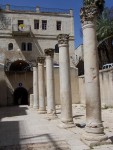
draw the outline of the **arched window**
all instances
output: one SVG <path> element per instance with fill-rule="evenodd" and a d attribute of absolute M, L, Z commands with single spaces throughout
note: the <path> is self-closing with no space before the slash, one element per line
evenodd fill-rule
<path fill-rule="evenodd" d="M 13 43 L 9 43 L 8 46 L 8 50 L 13 50 Z"/>
<path fill-rule="evenodd" d="M 27 49 L 28 51 L 32 51 L 32 43 L 28 43 L 27 45 Z"/>
<path fill-rule="evenodd" d="M 55 46 L 55 53 L 59 53 L 59 48 L 57 43 Z"/>
<path fill-rule="evenodd" d="M 21 46 L 21 50 L 24 51 L 26 51 L 26 43 L 23 42 Z"/>

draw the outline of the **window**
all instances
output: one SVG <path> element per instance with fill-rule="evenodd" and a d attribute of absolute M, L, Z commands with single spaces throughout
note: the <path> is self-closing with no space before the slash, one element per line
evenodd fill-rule
<path fill-rule="evenodd" d="M 56 28 L 57 30 L 61 30 L 61 21 L 57 21 L 56 24 Z"/>
<path fill-rule="evenodd" d="M 32 43 L 28 43 L 27 45 L 27 49 L 28 51 L 32 51 Z"/>
<path fill-rule="evenodd" d="M 27 43 L 23 42 L 21 46 L 21 50 L 24 51 L 32 51 L 32 43 Z"/>
<path fill-rule="evenodd" d="M 57 43 L 55 46 L 55 53 L 59 53 L 59 48 Z"/>
<path fill-rule="evenodd" d="M 20 24 L 24 24 L 24 21 L 22 20 L 18 20 L 18 27 Z"/>
<path fill-rule="evenodd" d="M 39 29 L 39 20 L 34 20 L 34 29 Z"/>
<path fill-rule="evenodd" d="M 21 50 L 24 51 L 26 51 L 26 43 L 23 42 L 21 46 Z"/>
<path fill-rule="evenodd" d="M 42 20 L 42 30 L 46 30 L 47 28 L 47 20 Z"/>
<path fill-rule="evenodd" d="M 9 43 L 8 46 L 8 50 L 13 50 L 13 43 Z"/>

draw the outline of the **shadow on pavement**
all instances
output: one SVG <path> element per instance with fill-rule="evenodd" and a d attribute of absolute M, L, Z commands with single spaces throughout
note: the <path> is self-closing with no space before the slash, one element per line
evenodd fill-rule
<path fill-rule="evenodd" d="M 18 116 L 27 115 L 26 110 L 29 108 L 26 106 L 21 106 L 23 107 L 16 106 L 13 106 L 9 107 L 1 107 L 0 110 L 0 122 L 1 120 L 2 119 L 6 117 L 11 117 Z"/>
<path fill-rule="evenodd" d="M 17 116 L 27 115 L 27 114 L 26 110 L 28 109 L 27 106 L 23 107 L 25 106 L 20 107 L 18 106 L 14 106 L 12 107 L 5 107 L 0 109 L 0 150 L 29 150 L 27 149 L 34 150 L 39 149 L 39 150 L 43 148 L 44 149 L 52 149 L 65 150 L 69 150 L 69 148 L 68 144 L 64 141 L 59 140 L 52 137 L 52 135 L 48 133 L 46 134 L 35 134 L 37 135 L 31 134 L 27 134 L 27 123 L 23 118 L 22 120 Z M 6 118 L 9 117 L 8 119 Z M 37 129 L 38 131 L 38 128 Z"/>
<path fill-rule="evenodd" d="M 113 144 L 113 136 L 112 136 L 108 139 L 110 139 Z"/>

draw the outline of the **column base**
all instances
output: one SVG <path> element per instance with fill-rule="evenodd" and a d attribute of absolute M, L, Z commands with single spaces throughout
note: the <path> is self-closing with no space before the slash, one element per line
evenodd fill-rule
<path fill-rule="evenodd" d="M 77 126 L 72 122 L 74 121 L 70 122 L 64 122 L 66 123 L 62 122 L 57 126 L 60 128 L 64 128 L 65 129 L 69 128 L 73 128 Z"/>
<path fill-rule="evenodd" d="M 107 135 L 103 134 L 105 133 L 101 134 L 88 133 L 84 133 L 81 138 L 81 141 L 87 145 L 91 147 L 96 146 L 108 144 L 112 144 L 111 143 L 110 139 L 108 139 Z"/>
<path fill-rule="evenodd" d="M 29 106 L 29 109 L 32 109 L 33 107 L 34 106 Z"/>
<path fill-rule="evenodd" d="M 46 114 L 48 112 L 45 110 L 40 110 L 39 108 L 38 113 L 41 114 Z"/>
<path fill-rule="evenodd" d="M 56 114 L 51 113 L 47 113 L 46 119 L 49 120 L 53 120 L 58 118 Z"/>
<path fill-rule="evenodd" d="M 38 106 L 33 106 L 33 109 L 37 110 L 38 108 Z"/>

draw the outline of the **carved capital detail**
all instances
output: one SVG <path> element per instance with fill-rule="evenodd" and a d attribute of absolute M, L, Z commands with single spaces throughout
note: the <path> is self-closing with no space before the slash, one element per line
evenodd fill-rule
<path fill-rule="evenodd" d="M 88 5 L 90 6 L 86 6 L 82 8 L 81 7 L 80 14 L 81 22 L 84 23 L 86 21 L 93 21 L 96 16 L 97 16 L 98 12 L 98 10 L 96 6 L 94 5 Z"/>
<path fill-rule="evenodd" d="M 44 64 L 45 60 L 45 57 L 38 57 L 37 60 L 38 63 Z"/>
<path fill-rule="evenodd" d="M 58 42 L 58 44 L 68 44 L 69 40 L 69 35 L 67 34 L 60 34 L 57 36 Z"/>
<path fill-rule="evenodd" d="M 46 56 L 50 56 L 53 57 L 54 55 L 54 49 L 50 48 L 44 50 Z"/>
<path fill-rule="evenodd" d="M 37 62 L 34 58 L 34 60 L 30 60 L 30 62 L 32 65 L 32 67 L 37 67 Z"/>
<path fill-rule="evenodd" d="M 83 5 L 83 8 L 81 8 L 80 13 L 81 22 L 84 23 L 86 21 L 93 21 L 93 20 L 97 15 L 101 14 L 104 8 L 104 6 L 105 0 L 84 0 L 83 3 L 84 7 Z"/>

